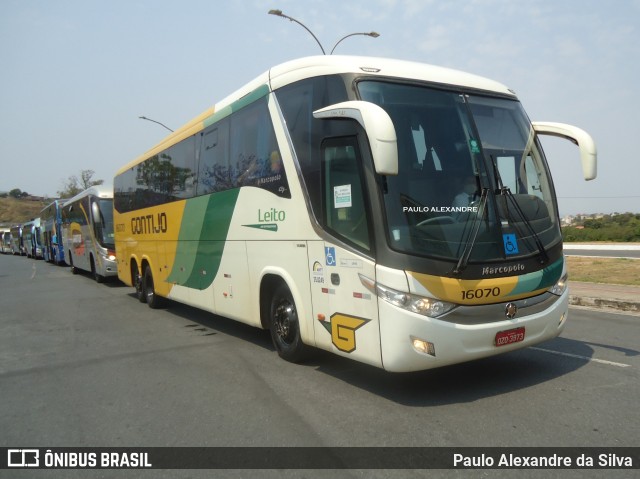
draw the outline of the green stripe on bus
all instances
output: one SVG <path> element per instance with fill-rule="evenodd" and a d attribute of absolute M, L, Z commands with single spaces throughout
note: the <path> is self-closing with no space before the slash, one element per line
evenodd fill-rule
<path fill-rule="evenodd" d="M 182 221 L 173 269 L 168 279 L 172 282 L 191 288 L 202 290 L 210 286 L 218 272 L 228 232 L 240 189 L 236 188 L 208 196 L 195 198 L 186 202 Z M 180 265 L 186 265 L 185 271 L 180 274 Z"/>
<path fill-rule="evenodd" d="M 269 88 L 266 84 L 259 87 L 243 97 L 218 111 L 214 112 L 214 114 L 203 121 L 204 128 L 205 128 L 225 118 L 234 112 L 239 110 L 259 99 L 269 94 Z"/>
<path fill-rule="evenodd" d="M 563 269 L 564 259 L 561 258 L 542 270 L 524 275 L 519 277 L 517 285 L 508 295 L 511 296 L 532 291 L 536 291 L 542 289 L 547 288 L 555 284 L 560 278 Z"/>

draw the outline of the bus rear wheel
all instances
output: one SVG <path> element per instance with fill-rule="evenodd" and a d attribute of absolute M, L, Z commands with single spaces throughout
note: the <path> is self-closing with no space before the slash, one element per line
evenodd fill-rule
<path fill-rule="evenodd" d="M 132 267 L 132 277 L 133 285 L 135 289 L 135 295 L 138 300 L 142 303 L 146 303 L 146 295 L 143 288 L 143 279 L 136 264 L 134 265 Z"/>
<path fill-rule="evenodd" d="M 272 297 L 269 312 L 269 326 L 272 339 L 275 348 L 279 356 L 283 359 L 294 363 L 299 362 L 306 358 L 308 354 L 308 348 L 303 342 L 300 335 L 300 329 L 296 306 L 289 288 L 284 284 L 280 284 L 274 289 Z"/>
<path fill-rule="evenodd" d="M 144 271 L 143 284 L 142 288 L 143 288 L 144 293 L 148 306 L 153 309 L 158 309 L 163 307 L 165 303 L 164 298 L 158 296 L 155 292 L 153 276 L 152 272 L 150 267 L 146 267 Z"/>

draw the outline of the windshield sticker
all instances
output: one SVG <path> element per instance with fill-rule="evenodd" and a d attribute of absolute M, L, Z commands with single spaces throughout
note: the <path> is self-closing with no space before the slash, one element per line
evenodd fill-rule
<path fill-rule="evenodd" d="M 509 255 L 519 254 L 519 251 L 515 234 L 503 234 L 503 239 L 505 254 Z"/>
<path fill-rule="evenodd" d="M 350 184 L 346 185 L 334 186 L 334 208 L 347 208 L 352 206 L 352 200 L 351 185 Z"/>
<path fill-rule="evenodd" d="M 471 138 L 469 141 L 470 148 L 472 153 L 477 154 L 481 153 L 480 152 L 480 149 L 478 143 L 475 139 Z"/>

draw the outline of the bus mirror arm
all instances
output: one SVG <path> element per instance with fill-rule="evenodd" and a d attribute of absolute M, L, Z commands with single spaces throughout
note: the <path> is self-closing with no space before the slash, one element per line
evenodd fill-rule
<path fill-rule="evenodd" d="M 394 125 L 387 112 L 379 106 L 373 103 L 365 101 L 347 101 L 326 107 L 312 112 L 315 119 L 351 119 L 357 121 L 364 129 L 368 135 L 376 173 L 382 175 L 398 175 L 398 167 L 397 139 Z"/>
<path fill-rule="evenodd" d="M 545 122 L 531 122 L 536 133 L 540 135 L 547 135 L 559 137 L 569 140 L 578 145 L 580 152 L 582 166 L 584 179 L 588 181 L 597 177 L 597 154 L 595 142 L 587 132 L 577 127 L 563 123 Z"/>

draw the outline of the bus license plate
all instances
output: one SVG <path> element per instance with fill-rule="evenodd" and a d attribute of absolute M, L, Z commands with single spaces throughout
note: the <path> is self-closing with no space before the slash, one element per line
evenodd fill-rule
<path fill-rule="evenodd" d="M 519 342 L 523 341 L 525 336 L 525 327 L 520 327 L 514 329 L 498 332 L 495 337 L 495 344 L 497 347 Z"/>

